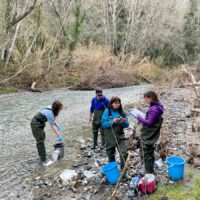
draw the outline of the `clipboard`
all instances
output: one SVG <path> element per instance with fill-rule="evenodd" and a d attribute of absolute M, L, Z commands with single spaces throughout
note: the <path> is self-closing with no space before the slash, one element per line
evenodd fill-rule
<path fill-rule="evenodd" d="M 145 118 L 145 114 L 143 112 L 136 108 L 135 108 L 131 110 L 130 109 L 129 113 L 136 118 L 137 118 L 138 113 L 142 118 L 146 119 Z"/>

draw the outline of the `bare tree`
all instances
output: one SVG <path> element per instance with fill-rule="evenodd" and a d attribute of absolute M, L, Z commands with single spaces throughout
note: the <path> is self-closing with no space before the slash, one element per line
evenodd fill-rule
<path fill-rule="evenodd" d="M 27 8 L 28 1 L 23 2 L 19 2 L 19 0 L 17 0 L 14 2 L 11 0 L 7 0 L 5 16 L 6 26 L 6 32 L 5 32 L 7 36 L 7 43 L 3 52 L 3 55 L 1 56 L 5 62 L 5 71 L 9 62 L 14 45 L 16 40 L 17 36 L 21 23 L 22 20 L 31 13 L 34 8 L 36 4 L 37 0 L 34 0 L 32 6 L 31 6 Z M 14 7 L 14 11 L 13 9 Z"/>

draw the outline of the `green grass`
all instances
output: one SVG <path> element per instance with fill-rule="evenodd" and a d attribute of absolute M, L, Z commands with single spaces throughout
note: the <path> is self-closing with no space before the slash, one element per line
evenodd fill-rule
<path fill-rule="evenodd" d="M 160 200 L 164 199 L 173 200 L 200 200 L 200 178 L 198 178 L 192 182 L 191 183 L 190 187 L 186 187 L 183 183 L 184 182 L 179 182 L 175 183 L 165 186 L 158 186 L 158 187 L 157 191 L 148 198 L 148 200 Z M 164 198 L 165 197 L 167 198 Z"/>
<path fill-rule="evenodd" d="M 0 96 L 1 94 L 5 94 L 17 92 L 19 91 L 15 88 L 9 87 L 0 87 Z"/>
<path fill-rule="evenodd" d="M 193 178 L 194 177 L 194 173 L 191 171 L 190 170 L 187 174 L 187 175 L 189 178 Z"/>

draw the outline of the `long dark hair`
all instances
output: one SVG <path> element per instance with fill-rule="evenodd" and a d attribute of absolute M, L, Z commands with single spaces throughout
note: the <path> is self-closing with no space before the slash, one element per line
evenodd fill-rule
<path fill-rule="evenodd" d="M 120 106 L 117 110 L 122 117 L 125 117 L 125 114 L 122 107 L 121 100 L 118 96 L 114 96 L 110 99 L 109 106 L 108 104 L 109 115 L 111 115 L 111 111 L 109 110 L 114 109 L 112 105 L 115 101 L 116 102 L 120 103 Z"/>
<path fill-rule="evenodd" d="M 148 98 L 152 99 L 152 103 L 158 103 L 159 102 L 158 95 L 153 91 L 149 91 L 144 94 L 144 98 Z"/>
<path fill-rule="evenodd" d="M 63 107 L 63 104 L 59 101 L 54 101 L 52 105 L 52 110 L 55 116 L 59 116 L 58 115 L 60 111 Z"/>

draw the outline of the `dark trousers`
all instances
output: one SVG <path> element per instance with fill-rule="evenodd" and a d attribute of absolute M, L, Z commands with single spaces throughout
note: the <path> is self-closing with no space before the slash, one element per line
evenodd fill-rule
<path fill-rule="evenodd" d="M 155 162 L 154 153 L 154 148 L 155 150 L 154 144 L 151 145 L 147 144 L 143 143 L 145 142 L 141 142 L 140 151 L 140 153 L 143 159 L 144 159 L 145 173 L 154 173 L 154 160 Z"/>
<path fill-rule="evenodd" d="M 36 145 L 39 157 L 40 157 L 41 161 L 46 161 L 46 151 L 44 142 L 45 138 L 45 135 L 44 128 L 37 127 L 31 124 L 31 127 L 33 135 L 36 140 Z"/>
<path fill-rule="evenodd" d="M 98 144 L 98 133 L 100 129 L 101 137 L 101 145 L 104 146 L 105 144 L 104 133 L 104 129 L 100 126 L 102 125 L 97 125 L 93 123 L 92 127 L 93 137 L 93 142 L 94 146 L 97 146 Z"/>

